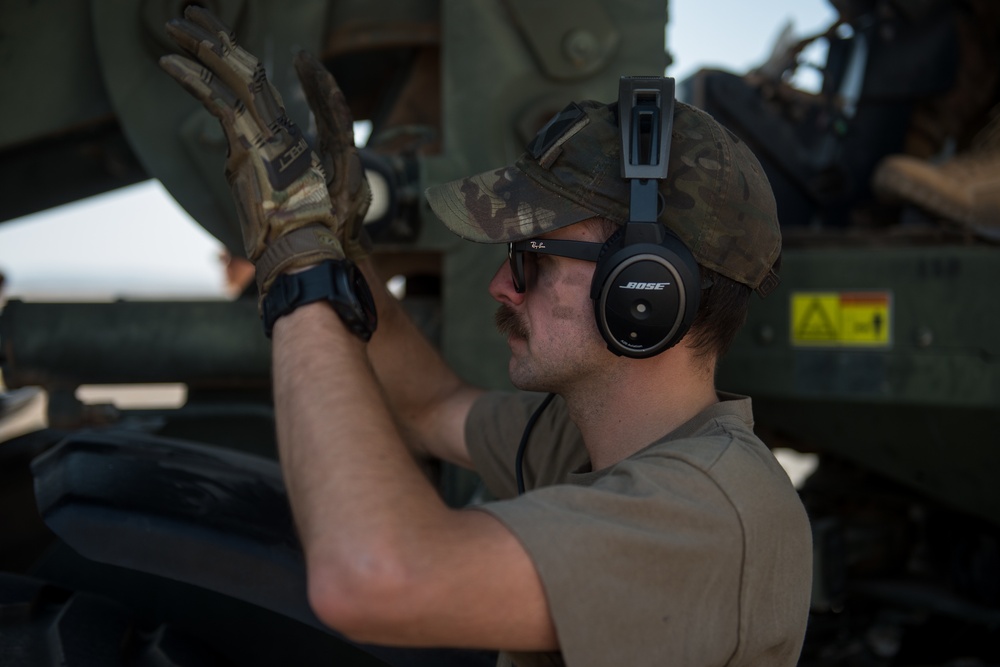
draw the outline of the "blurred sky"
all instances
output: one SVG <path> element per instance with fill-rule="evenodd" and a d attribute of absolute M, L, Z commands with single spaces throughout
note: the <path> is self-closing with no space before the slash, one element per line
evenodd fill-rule
<path fill-rule="evenodd" d="M 78 299 L 136 297 L 150 298 L 161 297 L 221 297 L 224 293 L 224 279 L 219 256 L 222 249 L 216 240 L 191 220 L 156 181 L 150 181 L 64 207 L 0 224 L 0 271 L 7 276 L 5 296 L 38 299 Z M 796 35 L 805 36 L 829 26 L 836 14 L 827 0 L 670 0 L 670 23 L 667 30 L 667 46 L 675 61 L 666 73 L 680 81 L 704 66 L 717 67 L 740 73 L 766 59 L 780 30 L 791 21 Z"/>

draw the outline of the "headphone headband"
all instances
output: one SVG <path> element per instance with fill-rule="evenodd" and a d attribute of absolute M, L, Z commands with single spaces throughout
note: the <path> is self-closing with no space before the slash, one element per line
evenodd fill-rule
<path fill-rule="evenodd" d="M 608 240 L 599 260 L 591 290 L 598 327 L 613 353 L 634 358 L 653 356 L 675 344 L 686 332 L 697 311 L 699 299 L 698 265 L 685 245 L 658 221 L 660 197 L 659 185 L 667 176 L 673 123 L 675 83 L 671 77 L 621 77 L 619 86 L 618 115 L 621 140 L 621 173 L 630 183 L 629 220 L 622 231 Z"/>

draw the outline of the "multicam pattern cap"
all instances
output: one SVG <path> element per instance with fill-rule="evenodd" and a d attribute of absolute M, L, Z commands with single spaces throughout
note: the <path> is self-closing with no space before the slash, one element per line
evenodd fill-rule
<path fill-rule="evenodd" d="M 429 188 L 426 193 L 430 206 L 447 227 L 464 239 L 487 243 L 502 243 L 530 238 L 593 217 L 602 217 L 623 225 L 629 218 L 629 182 L 622 177 L 616 105 L 587 101 L 572 104 L 540 132 L 540 136 L 513 165 Z M 746 144 L 704 112 L 692 106 L 676 102 L 668 176 L 658 187 L 665 201 L 659 219 L 685 243 L 701 265 L 767 294 L 778 282 L 773 267 L 780 254 L 781 238 L 773 194 L 762 168 Z"/>

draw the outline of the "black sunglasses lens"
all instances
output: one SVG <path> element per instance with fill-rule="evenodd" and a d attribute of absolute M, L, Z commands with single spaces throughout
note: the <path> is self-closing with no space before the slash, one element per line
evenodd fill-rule
<path fill-rule="evenodd" d="M 520 293 L 524 293 L 523 258 L 523 253 L 515 248 L 515 243 L 508 243 L 508 259 L 513 282 L 516 292 Z"/>

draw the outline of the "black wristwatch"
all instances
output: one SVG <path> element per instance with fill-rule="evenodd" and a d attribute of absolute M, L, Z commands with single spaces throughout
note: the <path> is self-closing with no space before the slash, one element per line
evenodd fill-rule
<path fill-rule="evenodd" d="M 271 337 L 274 324 L 279 318 L 306 304 L 326 300 L 348 328 L 362 340 L 368 341 L 376 328 L 377 320 L 374 300 L 364 276 L 350 260 L 328 260 L 302 272 L 280 275 L 273 283 L 262 303 L 262 318 L 265 335 Z"/>

